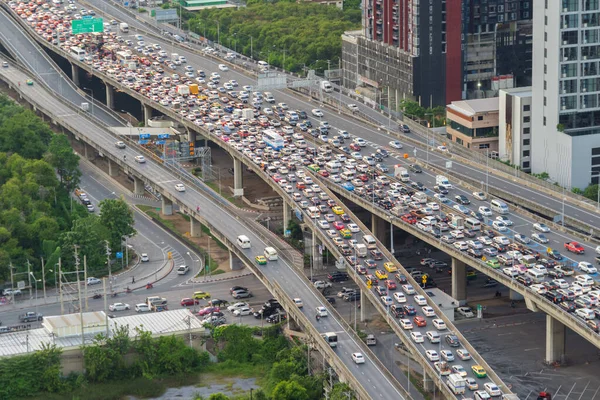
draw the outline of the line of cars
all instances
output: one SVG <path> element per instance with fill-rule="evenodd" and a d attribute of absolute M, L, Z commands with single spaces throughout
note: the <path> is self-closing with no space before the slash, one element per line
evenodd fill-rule
<path fill-rule="evenodd" d="M 423 231 L 483 262 L 490 268 L 499 269 L 505 274 L 545 296 L 566 311 L 572 312 L 583 320 L 589 328 L 598 333 L 600 328 L 599 290 L 600 284 L 590 276 L 597 273 L 596 267 L 585 261 L 579 263 L 573 268 L 558 262 L 564 257 L 554 249 L 547 247 L 544 255 L 531 246 L 532 240 L 516 232 L 511 240 L 508 226 L 514 224 L 506 215 L 501 203 L 493 200 L 490 207 L 481 206 L 476 213 L 465 207 L 471 202 L 465 195 L 457 195 L 452 212 L 443 212 L 440 203 L 448 203 L 447 195 L 452 186 L 439 183 L 444 177 L 437 176 L 438 184 L 433 189 L 433 199 L 425 193 L 427 189 L 416 181 L 406 180 L 400 181 L 391 176 L 387 176 L 369 165 L 356 166 L 344 164 L 339 174 L 323 177 L 344 189 L 341 193 L 349 191 Z M 541 244 L 547 242 L 544 233 L 551 231 L 544 223 L 534 223 L 533 239 Z M 564 244 L 566 250 L 581 255 L 585 251 L 579 243 L 572 241 Z M 364 174 L 358 187 L 355 180 L 346 179 L 358 170 Z M 473 197 L 485 200 L 485 193 L 474 192 Z M 491 226 L 485 226 L 484 218 L 491 218 Z M 573 279 L 565 280 L 565 276 L 572 275 Z"/>

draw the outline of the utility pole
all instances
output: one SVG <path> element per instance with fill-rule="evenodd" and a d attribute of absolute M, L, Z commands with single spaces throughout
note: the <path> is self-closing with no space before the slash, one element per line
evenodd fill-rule
<path fill-rule="evenodd" d="M 85 307 L 86 313 L 88 310 L 88 296 L 87 273 L 87 257 L 88 256 L 84 255 L 84 287 Z"/>
<path fill-rule="evenodd" d="M 12 262 L 9 263 L 11 282 L 11 295 L 13 302 L 15 298 L 14 293 L 14 275 L 13 271 L 14 267 L 13 268 Z"/>
<path fill-rule="evenodd" d="M 107 260 L 108 271 L 109 275 L 108 276 L 109 282 L 109 286 L 111 293 L 113 290 L 112 282 L 111 265 L 110 261 L 111 252 L 108 241 L 105 241 L 106 252 Z"/>
<path fill-rule="evenodd" d="M 31 278 L 31 265 L 29 259 L 27 259 L 27 266 L 28 272 L 27 270 L 28 276 L 29 295 L 30 299 L 32 298 L 32 294 L 31 289 L 32 289 Z"/>
<path fill-rule="evenodd" d="M 103 278 L 103 282 L 104 302 L 104 311 L 105 315 L 106 333 L 106 337 L 108 340 L 109 336 L 109 326 L 108 313 L 107 302 L 108 302 L 106 294 L 106 278 Z"/>
<path fill-rule="evenodd" d="M 79 269 L 80 263 L 78 255 L 78 245 L 74 245 L 75 254 L 74 254 L 76 270 L 77 285 L 78 289 L 79 305 L 79 313 L 80 317 L 81 333 L 82 345 L 86 344 L 85 343 L 84 332 L 83 309 L 82 311 L 81 287 L 79 275 Z"/>
<path fill-rule="evenodd" d="M 61 315 L 64 315 L 64 305 L 63 300 L 62 283 L 62 279 L 61 262 L 61 258 L 59 258 L 58 267 L 58 280 L 59 278 L 58 287 L 59 294 L 61 309 Z"/>
<path fill-rule="evenodd" d="M 43 291 L 44 301 L 46 304 L 46 290 L 45 275 L 45 271 L 44 260 L 42 256 L 41 261 L 42 275 Z"/>

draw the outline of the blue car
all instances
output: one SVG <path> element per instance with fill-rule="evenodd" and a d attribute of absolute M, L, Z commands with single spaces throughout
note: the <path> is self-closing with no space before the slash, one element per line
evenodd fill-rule
<path fill-rule="evenodd" d="M 355 187 L 351 184 L 352 183 L 346 182 L 342 184 L 342 186 L 343 188 L 349 191 L 354 191 Z"/>

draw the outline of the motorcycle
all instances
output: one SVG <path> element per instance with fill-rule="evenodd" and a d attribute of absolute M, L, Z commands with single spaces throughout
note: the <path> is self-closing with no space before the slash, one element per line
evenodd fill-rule
<path fill-rule="evenodd" d="M 146 289 L 151 289 L 153 288 L 153 284 L 151 283 L 149 283 L 146 285 Z"/>
<path fill-rule="evenodd" d="M 319 321 L 320 321 L 321 316 L 318 314 L 316 316 L 316 320 Z"/>
<path fill-rule="evenodd" d="M 132 293 L 132 288 L 131 290 L 128 286 L 126 289 L 126 293 Z"/>
<path fill-rule="evenodd" d="M 102 298 L 102 294 L 96 294 L 91 298 L 95 299 L 99 299 Z"/>
<path fill-rule="evenodd" d="M 118 292 L 112 292 L 111 295 L 111 297 L 117 297 L 118 296 Z"/>

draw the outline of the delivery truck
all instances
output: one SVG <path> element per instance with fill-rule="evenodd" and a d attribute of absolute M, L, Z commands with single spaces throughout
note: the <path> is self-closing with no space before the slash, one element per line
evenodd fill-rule
<path fill-rule="evenodd" d="M 199 91 L 199 89 L 198 84 L 190 84 L 189 86 L 189 90 L 190 94 L 197 95 L 198 95 Z"/>
<path fill-rule="evenodd" d="M 466 386 L 466 382 L 464 378 L 459 374 L 450 374 L 448 377 L 446 382 L 451 391 L 456 395 L 464 394 L 465 392 Z"/>
<path fill-rule="evenodd" d="M 119 27 L 121 32 L 124 33 L 128 33 L 129 31 L 129 27 L 127 23 L 120 23 Z"/>
<path fill-rule="evenodd" d="M 182 96 L 188 96 L 190 93 L 190 89 L 188 85 L 183 85 L 183 84 L 181 85 L 177 85 L 177 93 Z"/>
<path fill-rule="evenodd" d="M 452 186 L 449 181 L 448 178 L 442 175 L 437 175 L 436 178 L 436 185 L 445 189 L 448 190 L 452 189 Z"/>
<path fill-rule="evenodd" d="M 410 176 L 408 173 L 407 169 L 399 165 L 395 166 L 394 176 L 399 179 L 403 182 L 409 182 L 410 180 Z"/>

